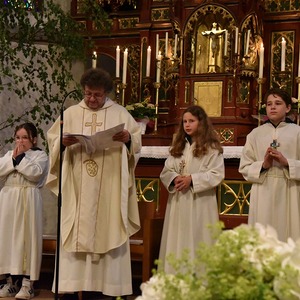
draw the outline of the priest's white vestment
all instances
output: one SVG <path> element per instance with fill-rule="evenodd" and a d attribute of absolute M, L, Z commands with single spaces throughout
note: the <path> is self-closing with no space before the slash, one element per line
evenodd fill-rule
<path fill-rule="evenodd" d="M 70 106 L 64 113 L 63 129 L 64 133 L 91 135 L 96 132 L 105 130 L 125 122 L 125 128 L 130 132 L 131 140 L 129 148 L 124 144 L 118 147 L 100 150 L 90 154 L 86 154 L 85 147 L 78 143 L 65 148 L 63 157 L 62 176 L 61 243 L 59 274 L 59 292 L 87 291 L 100 291 L 107 295 L 115 296 L 131 294 L 132 290 L 129 240 L 130 236 L 139 230 L 140 226 L 135 184 L 134 172 L 141 148 L 141 140 L 140 127 L 124 107 L 107 98 L 103 107 L 96 111 L 88 108 L 83 99 L 78 105 Z M 50 155 L 50 170 L 47 182 L 47 186 L 56 193 L 58 192 L 58 182 L 60 141 L 59 137 L 60 127 L 60 120 L 58 118 L 48 132 L 48 139 Z"/>
<path fill-rule="evenodd" d="M 248 222 L 250 224 L 260 223 L 264 225 L 269 225 L 275 228 L 278 234 L 279 240 L 286 241 L 290 237 L 295 240 L 300 237 L 300 127 L 292 123 L 281 122 L 276 128 L 269 122 L 268 122 L 256 128 L 248 135 L 242 154 L 240 162 L 239 171 L 247 181 L 252 182 L 250 197 L 250 204 Z M 272 167 L 262 172 L 262 166 L 266 150 L 275 138 L 279 144 L 278 150 L 287 158 L 289 164 L 288 168 L 283 167 L 274 161 Z"/>
<path fill-rule="evenodd" d="M 194 144 L 190 145 L 187 141 L 182 157 L 176 158 L 170 155 L 166 160 L 165 165 L 160 175 L 162 182 L 168 191 L 169 195 L 166 210 L 160 249 L 159 258 L 162 262 L 161 266 L 165 272 L 170 273 L 174 272 L 173 268 L 168 264 L 166 260 L 169 254 L 173 253 L 177 258 L 181 257 L 183 250 L 189 249 L 191 259 L 195 258 L 195 251 L 201 241 L 210 244 L 213 242 L 209 225 L 212 225 L 219 221 L 218 213 L 216 191 L 215 187 L 219 185 L 224 177 L 224 162 L 223 155 L 217 150 L 209 149 L 207 154 L 199 158 L 193 156 Z M 176 191 L 173 181 L 178 175 L 191 175 L 192 179 L 192 185 L 187 191 Z"/>
<path fill-rule="evenodd" d="M 0 181 L 4 184 L 0 192 L 0 234 L 1 238 L 0 251 L 0 274 L 23 275 L 30 276 L 30 280 L 34 281 L 39 279 L 42 256 L 43 226 L 43 204 L 40 189 L 44 184 L 46 180 L 48 171 L 48 155 L 43 151 L 29 149 L 25 154 L 20 163 L 14 166 L 13 161 L 13 151 L 8 151 L 4 156 L 0 158 Z"/>

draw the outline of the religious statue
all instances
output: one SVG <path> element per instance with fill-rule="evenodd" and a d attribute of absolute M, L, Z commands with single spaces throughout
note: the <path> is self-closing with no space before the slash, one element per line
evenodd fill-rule
<path fill-rule="evenodd" d="M 212 25 L 212 29 L 209 31 L 203 31 L 202 34 L 204 36 L 208 36 L 209 38 L 209 45 L 210 43 L 209 51 L 209 55 L 208 72 L 210 73 L 214 73 L 216 72 L 217 62 L 217 58 L 219 54 L 220 46 L 220 41 L 219 43 L 220 38 L 226 30 L 227 29 L 219 29 L 217 28 L 217 24 L 215 21 Z"/>

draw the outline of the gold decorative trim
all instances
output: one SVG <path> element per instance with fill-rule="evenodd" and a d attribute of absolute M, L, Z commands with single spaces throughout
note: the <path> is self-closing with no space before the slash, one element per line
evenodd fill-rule
<path fill-rule="evenodd" d="M 229 180 L 224 180 L 218 187 L 218 206 L 220 215 L 248 215 L 248 211 L 250 202 L 250 195 L 251 183 L 245 181 Z"/>

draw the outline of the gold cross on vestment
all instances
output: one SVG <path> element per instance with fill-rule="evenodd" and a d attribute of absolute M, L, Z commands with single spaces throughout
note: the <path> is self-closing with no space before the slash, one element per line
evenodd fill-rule
<path fill-rule="evenodd" d="M 96 133 L 96 130 L 97 126 L 101 126 L 102 124 L 102 122 L 98 122 L 97 124 L 97 115 L 95 112 L 92 116 L 92 122 L 86 122 L 85 125 L 87 127 L 91 127 L 91 133 L 92 135 Z"/>

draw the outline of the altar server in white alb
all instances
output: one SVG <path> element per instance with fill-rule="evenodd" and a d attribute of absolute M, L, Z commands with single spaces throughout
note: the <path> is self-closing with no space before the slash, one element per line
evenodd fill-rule
<path fill-rule="evenodd" d="M 218 213 L 216 193 L 216 187 L 220 184 L 224 177 L 224 167 L 223 150 L 218 138 L 206 113 L 200 106 L 191 106 L 185 110 L 177 133 L 170 149 L 170 155 L 166 160 L 165 165 L 160 175 L 162 182 L 168 191 L 169 195 L 166 210 L 159 258 L 162 262 L 162 267 L 166 273 L 173 273 L 174 271 L 167 261 L 168 254 L 173 253 L 178 259 L 186 248 L 189 250 L 191 259 L 195 258 L 195 251 L 200 242 L 212 244 L 213 240 L 209 226 L 218 222 L 219 218 Z"/>
<path fill-rule="evenodd" d="M 0 298 L 13 297 L 20 299 L 30 299 L 34 297 L 33 282 L 39 279 L 42 256 L 42 237 L 43 221 L 42 212 L 43 204 L 40 189 L 44 184 L 46 180 L 48 171 L 48 157 L 46 153 L 37 147 L 37 128 L 31 123 L 25 123 L 16 127 L 14 136 L 15 142 L 15 147 L 0 158 L 0 180 L 3 186 L 0 192 L 0 234 L 1 238 L 0 247 L 0 274 L 5 274 L 7 282 L 0 287 Z"/>
<path fill-rule="evenodd" d="M 140 127 L 126 109 L 109 98 L 108 93 L 113 89 L 113 82 L 109 74 L 104 69 L 88 69 L 81 77 L 81 83 L 84 93 L 84 98 L 79 104 L 72 106 L 64 111 L 63 133 L 90 135 L 103 131 L 124 123 L 125 128 L 113 136 L 113 140 L 121 142 L 119 146 L 99 149 L 87 154 L 85 146 L 79 143 L 77 139 L 64 134 L 63 141 L 64 152 L 63 156 L 62 181 L 61 244 L 59 272 L 59 293 L 65 293 L 63 299 L 78 299 L 78 291 L 96 291 L 114 297 L 132 294 L 131 264 L 129 242 L 129 237 L 139 230 L 140 226 L 134 173 L 141 148 L 141 136 Z M 58 169 L 60 146 L 59 134 L 60 130 L 60 119 L 58 119 L 48 132 L 48 139 L 50 155 L 50 170 L 47 185 L 53 192 L 58 193 Z"/>
<path fill-rule="evenodd" d="M 300 127 L 292 122 L 287 116 L 291 109 L 292 102 L 291 97 L 286 91 L 277 88 L 268 90 L 264 98 L 268 120 L 262 125 L 254 129 L 247 137 L 246 143 L 243 150 L 240 162 L 239 171 L 247 181 L 253 182 L 250 195 L 250 205 L 248 223 L 253 225 L 257 222 L 266 225 L 270 225 L 276 229 L 280 240 L 285 241 L 290 237 L 295 240 L 300 237 L 300 131 Z"/>

